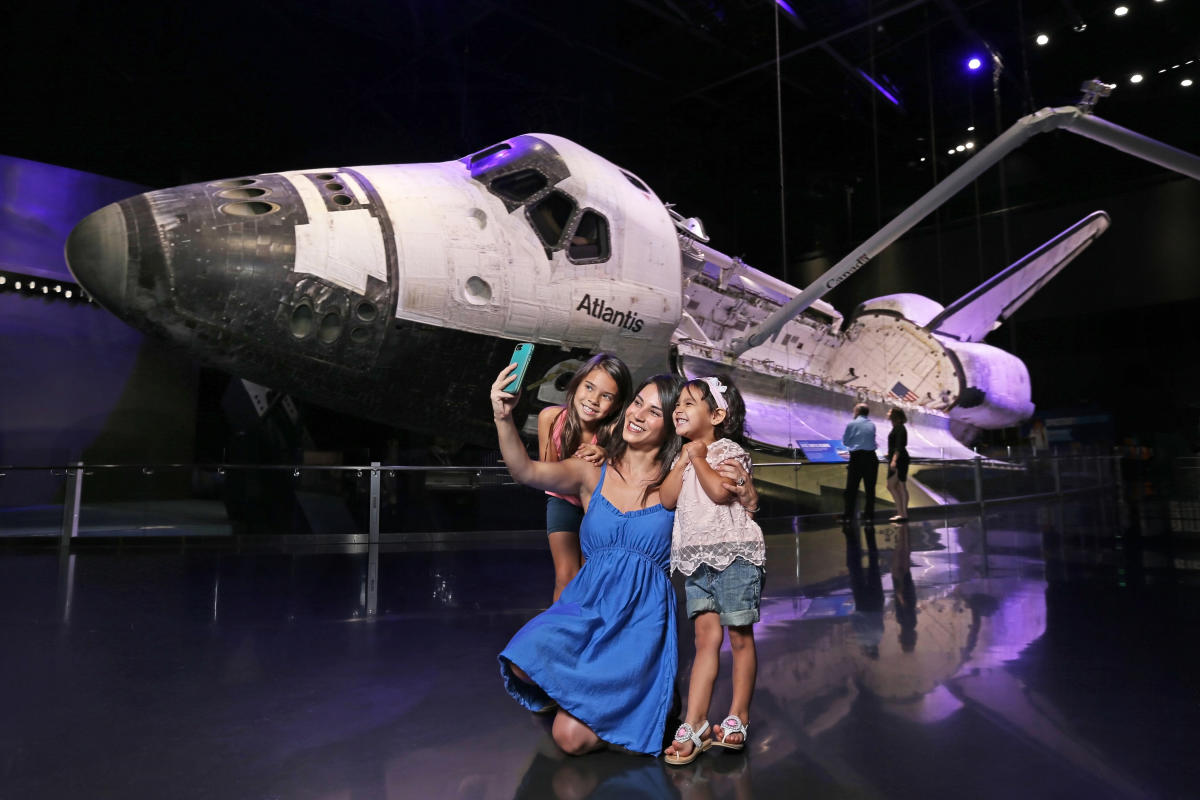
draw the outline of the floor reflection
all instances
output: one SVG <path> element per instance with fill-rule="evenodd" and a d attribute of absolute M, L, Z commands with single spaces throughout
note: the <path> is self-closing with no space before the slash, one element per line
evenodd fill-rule
<path fill-rule="evenodd" d="M 502 548 L 384 551 L 379 558 L 379 616 L 365 615 L 365 555 L 207 551 L 0 552 L 0 706 L 0 795 L 26 798 L 113 797 L 376 798 L 733 798 L 798 796 L 927 797 L 1187 796 L 1200 774 L 1190 743 L 1200 718 L 1200 599 L 1192 588 L 1159 582 L 1131 588 L 1069 559 L 1083 530 L 1089 543 L 1117 538 L 1091 506 L 1016 508 L 974 516 L 869 527 L 792 527 L 768 535 L 768 568 L 758 640 L 759 670 L 747 753 L 706 753 L 688 767 L 672 768 L 655 759 L 610 753 L 566 758 L 549 741 L 545 720 L 522 711 L 502 692 L 495 656 L 509 636 L 547 602 L 553 574 L 541 538 Z M 691 660 L 690 626 L 680 624 L 681 687 Z M 718 680 L 712 708 L 728 704 L 728 681 Z M 1094 563 L 1120 563 L 1106 551 Z"/>

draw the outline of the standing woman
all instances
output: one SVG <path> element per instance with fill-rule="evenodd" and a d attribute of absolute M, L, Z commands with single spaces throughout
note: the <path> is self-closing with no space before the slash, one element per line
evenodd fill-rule
<path fill-rule="evenodd" d="M 632 382 L 628 368 L 619 358 L 606 353 L 598 353 L 576 370 L 567 387 L 564 406 L 549 406 L 538 414 L 539 458 L 545 462 L 563 461 L 571 457 L 580 457 L 598 465 L 619 423 L 622 411 L 630 399 Z M 555 572 L 554 602 L 558 600 L 564 588 L 575 576 L 582 564 L 579 530 L 584 511 L 579 497 L 548 491 L 546 510 L 547 535 Z"/>
<path fill-rule="evenodd" d="M 581 498 L 585 512 L 579 534 L 585 563 L 555 603 L 520 629 L 498 657 L 506 690 L 527 709 L 539 711 L 558 706 L 552 729 L 553 741 L 568 754 L 584 754 L 611 744 L 641 753 L 656 754 L 661 751 L 677 668 L 675 592 L 668 578 L 674 513 L 661 506 L 659 490 L 681 445 L 669 419 L 683 381 L 673 376 L 658 376 L 642 382 L 624 415 L 621 429 L 601 467 L 579 458 L 550 462 L 530 460 L 511 417 L 515 396 L 503 390 L 515 368 L 510 364 L 492 385 L 490 395 L 501 452 L 511 475 L 522 484 Z"/>
<path fill-rule="evenodd" d="M 907 449 L 906 415 L 903 410 L 894 407 L 889 409 L 886 417 L 892 422 L 892 428 L 888 435 L 888 460 L 887 487 L 895 502 L 897 514 L 890 518 L 890 522 L 906 522 L 908 517 L 908 500 L 907 477 L 910 459 Z"/>

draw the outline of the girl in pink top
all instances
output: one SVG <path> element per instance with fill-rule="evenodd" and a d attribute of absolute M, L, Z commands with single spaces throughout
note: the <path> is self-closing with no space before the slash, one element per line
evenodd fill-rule
<path fill-rule="evenodd" d="M 538 414 L 538 436 L 540 460 L 552 462 L 575 456 L 599 465 L 603 461 L 609 440 L 631 396 L 632 384 L 628 367 L 612 354 L 598 353 L 576 370 L 567 386 L 565 406 L 548 406 Z M 554 602 L 583 565 L 579 533 L 583 511 L 578 497 L 547 492 L 547 533 L 555 571 Z"/>
<path fill-rule="evenodd" d="M 688 441 L 661 489 L 662 504 L 675 510 L 670 567 L 684 574 L 688 615 L 694 622 L 696 656 L 692 666 L 685 721 L 666 750 L 664 760 L 674 765 L 687 764 L 712 745 L 742 751 L 747 738 L 749 707 L 756 677 L 757 661 L 752 625 L 758 621 L 765 550 L 763 534 L 751 515 L 758 508 L 741 506 L 717 469 L 724 460 L 731 459 L 750 474 L 750 458 L 741 444 L 745 418 L 744 402 L 728 378 L 707 377 L 688 382 L 681 392 L 673 414 L 676 432 Z M 725 720 L 709 735 L 707 718 L 719 665 L 719 653 L 728 627 L 732 657 L 732 702 Z"/>

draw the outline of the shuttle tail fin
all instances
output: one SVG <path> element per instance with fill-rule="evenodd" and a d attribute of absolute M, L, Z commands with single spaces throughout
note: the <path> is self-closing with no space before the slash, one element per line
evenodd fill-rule
<path fill-rule="evenodd" d="M 951 304 L 926 326 L 927 330 L 967 342 L 981 341 L 988 333 L 1008 318 L 1110 226 L 1110 219 L 1106 212 L 1097 210 Z"/>

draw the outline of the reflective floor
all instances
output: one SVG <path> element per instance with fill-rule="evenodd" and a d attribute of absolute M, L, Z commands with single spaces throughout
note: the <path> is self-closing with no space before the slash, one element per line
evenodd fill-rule
<path fill-rule="evenodd" d="M 509 537 L 501 544 L 423 544 L 384 551 L 379 568 L 378 616 L 368 619 L 364 553 L 269 553 L 175 546 L 128 549 L 81 548 L 61 558 L 53 551 L 0 550 L 0 798 L 88 797 L 346 800 L 366 798 L 1195 797 L 1200 783 L 1200 591 L 1187 541 L 1142 537 L 1115 503 L 1095 498 L 1061 504 L 995 507 L 988 514 L 848 530 L 787 519 L 768 520 L 768 579 L 757 637 L 759 668 L 748 753 L 706 753 L 690 766 L 674 769 L 656 759 L 608 753 L 570 759 L 553 748 L 545 721 L 520 709 L 501 689 L 495 655 L 518 627 L 548 602 L 553 580 L 542 537 Z M 727 649 L 710 717 L 720 718 L 729 702 Z M 681 619 L 681 686 L 686 687 L 690 626 Z"/>

